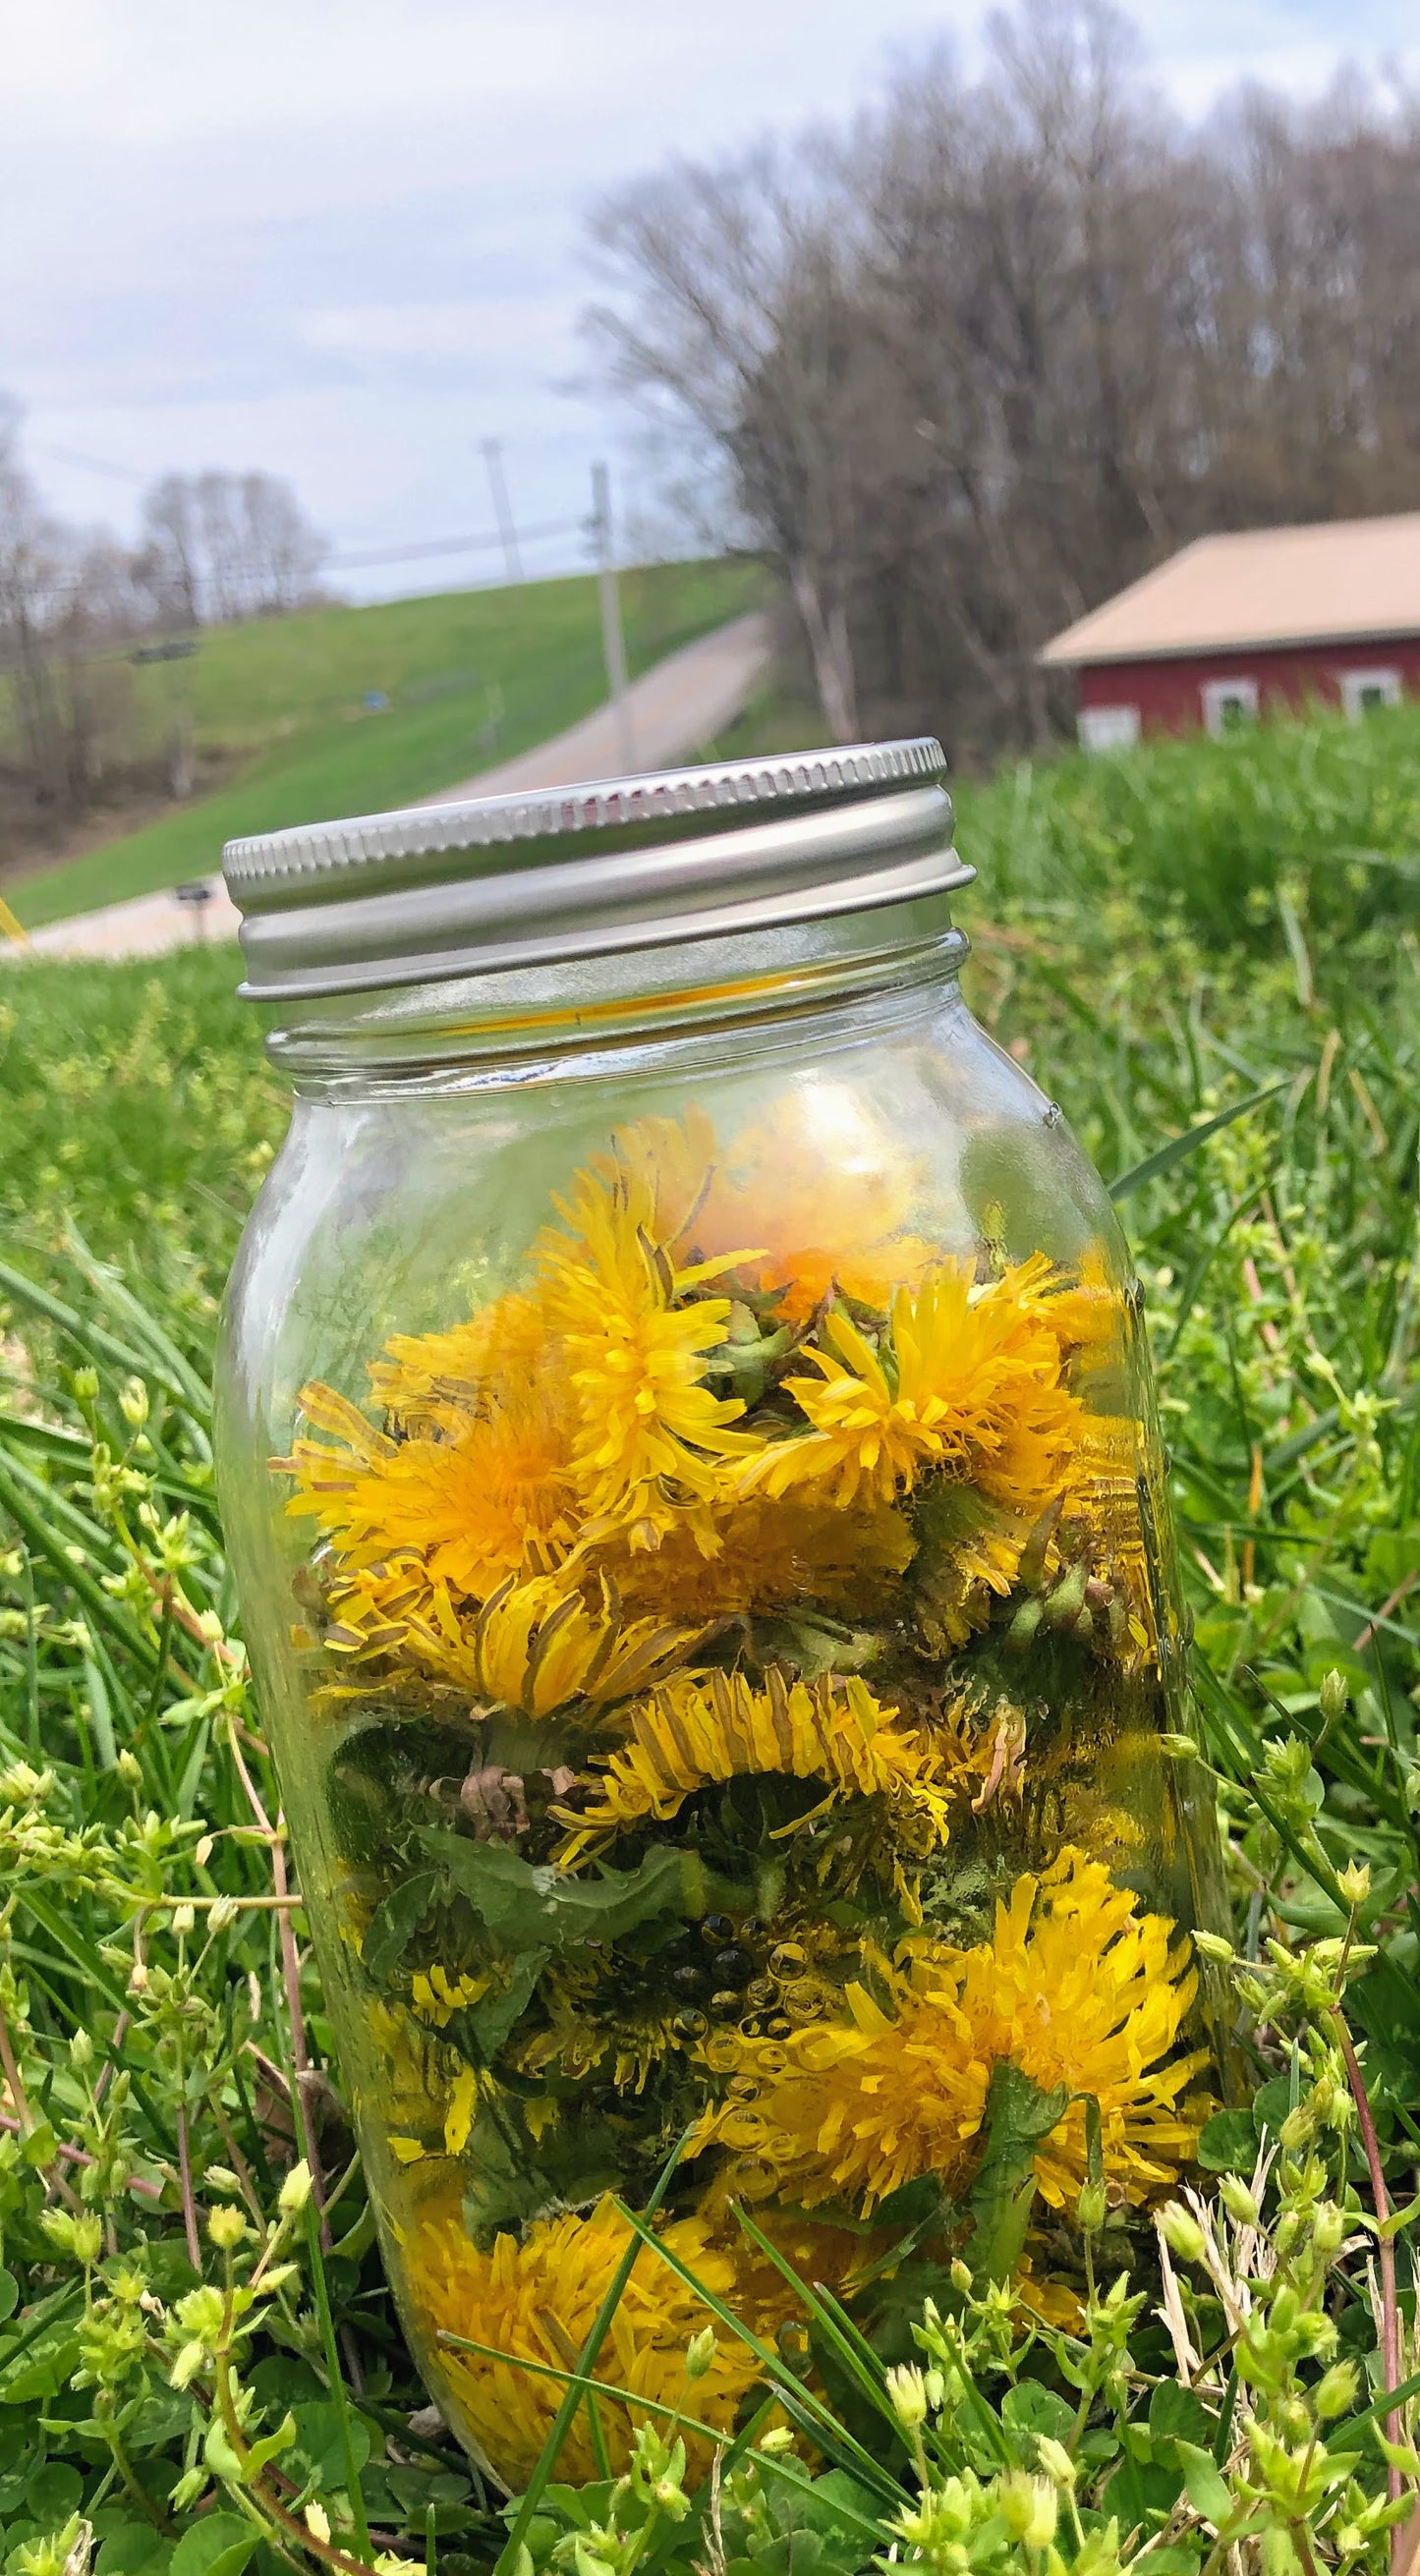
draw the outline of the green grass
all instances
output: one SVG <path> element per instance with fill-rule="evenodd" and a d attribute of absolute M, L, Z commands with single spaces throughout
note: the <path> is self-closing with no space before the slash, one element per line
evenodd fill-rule
<path fill-rule="evenodd" d="M 1023 912 L 1072 924 L 1116 896 L 1144 896 L 1159 927 L 1184 929 L 1208 948 L 1262 953 L 1281 938 L 1295 947 L 1300 920 L 1329 947 L 1387 921 L 1413 922 L 1420 879 L 1420 707 L 1378 711 L 1361 728 L 1321 710 L 1310 721 L 1269 724 L 1215 742 L 1199 737 L 1154 743 L 1122 757 L 1063 751 L 1045 760 L 1024 759 L 985 781 L 968 775 L 952 780 L 959 849 L 980 871 L 988 918 Z M 725 759 L 814 746 L 824 741 L 821 714 L 782 682 L 759 691 L 714 747 Z"/>
<path fill-rule="evenodd" d="M 923 2476 L 987 2482 L 979 2553 L 928 2560 L 992 2571 L 1199 2576 L 1228 2564 L 1226 2524 L 1271 2576 L 1387 2567 L 1368 2254 L 1377 2253 L 1373 2174 L 1351 2105 L 1361 2081 L 1393 2198 L 1409 2204 L 1420 2125 L 1420 1745 L 1420 907 L 1413 875 L 1420 715 L 1402 712 L 1355 732 L 1335 724 L 1020 770 L 962 792 L 961 845 L 983 872 L 959 908 L 975 942 L 969 993 L 992 1034 L 1056 1096 L 1108 1176 L 1256 1092 L 1274 1094 L 1126 1197 L 1164 1405 L 1185 1586 L 1198 1637 L 1196 1730 L 1218 1780 L 1240 1945 L 1254 1961 L 1248 2068 L 1266 2087 L 1213 2138 L 1213 2164 L 1250 2170 L 1262 2132 L 1287 2134 L 1268 2187 L 1284 2221 L 1253 2270 L 1254 2321 L 1235 2351 L 1182 2234 L 1183 2297 L 1209 2368 L 1184 2392 L 1143 2275 L 1139 2316 L 1101 2305 L 1079 2341 L 1002 2344 L 968 2304 L 943 2362 L 950 2399 Z M 255 2478 L 206 2437 L 222 2325 L 210 2307 L 195 2408 L 166 2386 L 193 2283 L 180 2179 L 184 2120 L 202 2208 L 230 2195 L 225 2119 L 266 2225 L 290 2145 L 279 2081 L 247 2082 L 253 2046 L 280 2078 L 297 2044 L 268 1870 L 228 1728 L 269 1811 L 275 1796 L 234 1645 L 234 1605 L 210 1488 L 203 1389 L 217 1288 L 247 1199 L 286 1115 L 234 982 L 235 952 L 187 950 L 156 969 L 28 966 L 1 985 L 0 1367 L 15 1370 L 0 1439 L 0 1763 L 50 1767 L 43 1793 L 12 1769 L 0 1794 L 0 2008 L 34 2119 L 0 2135 L 0 2562 L 9 2571 L 82 2504 L 102 2542 L 95 2576 L 331 2562 L 297 2541 L 284 2561 L 243 2519 L 315 2484 L 348 2549 L 359 2513 L 442 2576 L 482 2576 L 506 2529 L 454 2456 L 410 2444 L 411 2382 L 349 2170 L 326 2256 L 308 2238 L 262 2332 L 229 2344 L 274 2433 L 289 2406 L 296 2440 Z M 527 2530 L 537 2576 L 687 2576 L 695 2564 L 854 2576 L 882 2552 L 913 2470 L 862 2374 L 844 2425 L 819 2425 L 832 2483 L 789 2463 L 726 2476 L 722 2554 L 663 2461 L 656 2493 L 549 2488 Z M 1087 2539 L 1061 2501 L 1055 2558 L 1004 2536 L 993 2480 L 1047 2474 L 1039 2431 L 1062 2445 Z M 143 2348 L 123 2346 L 117 2263 L 86 2269 L 55 2182 L 82 2171 L 89 2200 L 150 2284 Z M 224 1892 L 240 1902 L 206 1950 L 171 1922 L 176 1897 Z M 325 2048 L 318 1987 L 308 1962 L 298 1983 L 313 2054 Z M 83 2303 L 104 2399 L 74 2378 Z M 123 2069 L 95 2104 L 84 2031 Z M 345 2172 L 339 2108 L 318 2092 L 331 2172 Z M 861 2363 L 827 2311 L 814 2329 L 844 2371 Z M 1408 2219 L 1394 2243 L 1404 2315 L 1412 2312 Z M 1420 2470 L 1401 2453 L 1399 2513 L 1412 2512 Z M 163 1618 L 169 1569 L 195 1618 Z M 130 1965 L 140 1916 L 150 1973 L 135 1990 Z M 1363 2065 L 1346 2059 L 1341 1993 Z M 198 1865 L 197 1820 L 221 1837 Z"/>
<path fill-rule="evenodd" d="M 189 686 L 197 748 L 239 760 L 236 774 L 221 788 L 83 855 L 7 886 L 10 905 L 26 928 L 211 872 L 227 837 L 399 805 L 524 750 L 590 713 L 606 695 L 597 588 L 589 576 L 355 608 L 326 608 L 203 634 L 193 661 L 134 673 L 150 726 L 160 723 L 165 690 Z M 760 582 L 754 567 L 733 561 L 648 567 L 622 577 L 628 660 L 633 675 L 755 602 Z M 480 744 L 480 731 L 495 703 L 502 710 L 497 747 Z M 363 701 L 378 691 L 391 703 L 375 713 Z"/>
<path fill-rule="evenodd" d="M 235 944 L 182 950 L 159 968 L 148 962 L 68 965 L 37 960 L 5 969 L 0 985 L 0 1121 L 6 1140 L 0 1163 L 0 1217 L 50 1235 L 71 1215 L 104 1255 L 197 1268 L 210 1283 L 220 1281 L 240 1218 L 285 1126 L 288 1095 L 265 1062 L 256 1012 L 236 996 L 241 960 Z"/>

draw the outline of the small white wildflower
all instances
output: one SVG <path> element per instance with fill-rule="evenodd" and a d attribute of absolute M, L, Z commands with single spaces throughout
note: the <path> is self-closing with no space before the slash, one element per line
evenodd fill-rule
<path fill-rule="evenodd" d="M 1206 2253 L 1206 2241 L 1197 2220 L 1177 2202 L 1170 2202 L 1159 2212 L 1157 2223 L 1170 2249 L 1183 2260 L 1195 2263 L 1203 2261 Z"/>
<path fill-rule="evenodd" d="M 890 2403 L 900 2425 L 907 2432 L 915 2431 L 925 2421 L 927 2413 L 927 2394 L 924 2374 L 917 2365 L 905 2364 L 889 2368 L 886 2374 L 886 2388 Z"/>
<path fill-rule="evenodd" d="M 1058 2516 L 1057 2490 L 1045 2479 L 1016 2473 L 1002 2478 L 997 2489 L 998 2506 L 1009 2533 L 1029 2550 L 1036 2551 L 1049 2547 L 1055 2538 Z"/>
<path fill-rule="evenodd" d="M 201 2341 L 193 2340 L 183 2346 L 177 2356 L 169 2375 L 170 2385 L 177 2391 L 186 2390 L 193 2378 L 206 2366 L 206 2348 Z"/>
<path fill-rule="evenodd" d="M 309 2165 L 304 2159 L 290 2170 L 281 2187 L 278 2204 L 281 2216 L 285 2218 L 295 2217 L 303 2212 L 310 2199 L 312 2190 L 312 2178 Z"/>
<path fill-rule="evenodd" d="M 138 1377 L 130 1377 L 120 1391 L 119 1406 L 125 1420 L 134 1430 L 141 1430 L 148 1419 L 149 1409 L 148 1389 Z"/>
<path fill-rule="evenodd" d="M 1220 2176 L 1218 2186 L 1219 2196 L 1228 2212 L 1238 2224 L 1256 2229 L 1260 2221 L 1260 2211 L 1255 2196 L 1239 2175 L 1228 2173 Z"/>

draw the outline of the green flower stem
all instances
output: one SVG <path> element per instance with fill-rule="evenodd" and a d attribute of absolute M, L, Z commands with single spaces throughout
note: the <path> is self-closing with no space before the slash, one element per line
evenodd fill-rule
<path fill-rule="evenodd" d="M 359 2469 L 355 2456 L 352 2417 L 342 2369 L 325 2273 L 321 2218 L 313 2190 L 305 2210 L 306 2232 L 322 2347 L 331 2397 L 337 2411 L 348 2498 L 356 2542 L 364 2559 L 370 2556 L 369 2533 Z"/>
<path fill-rule="evenodd" d="M 188 2125 L 185 2095 L 185 2071 L 180 2043 L 177 2054 L 176 2087 L 176 2122 L 180 2193 L 188 2258 L 194 2271 L 200 2274 L 202 2267 L 201 2249 L 192 2179 Z"/>
<path fill-rule="evenodd" d="M 1356 2106 L 1378 2228 L 1377 2262 L 1380 2283 L 1382 2320 L 1381 2353 L 1384 2389 L 1392 2404 L 1386 2418 L 1387 2439 L 1398 2446 L 1403 2440 L 1403 2423 L 1393 2397 L 1401 2382 L 1401 2333 L 1394 2237 L 1386 2231 L 1390 2207 L 1376 2128 L 1362 2072 L 1344 2015 L 1338 2007 L 1331 2017 L 1333 2032 L 1345 2063 L 1348 2080 Z M 1400 2469 L 1388 2463 L 1387 2490 L 1389 2499 L 1396 2502 L 1404 2491 Z"/>
<path fill-rule="evenodd" d="M 309 2070 L 305 2025 L 300 1993 L 300 1970 L 291 1915 L 299 1900 L 290 1890 L 286 1865 L 284 1820 L 279 1813 L 274 1826 L 243 1758 L 234 1723 L 227 1728 L 228 1749 L 257 1826 L 266 1838 L 274 1884 L 283 1981 L 286 1995 L 292 2054 L 291 2093 L 303 2151 L 312 2181 L 312 2196 L 321 2215 L 321 2241 L 324 2251 L 329 2249 L 329 2230 L 324 2218 L 324 2172 L 303 2077 Z"/>

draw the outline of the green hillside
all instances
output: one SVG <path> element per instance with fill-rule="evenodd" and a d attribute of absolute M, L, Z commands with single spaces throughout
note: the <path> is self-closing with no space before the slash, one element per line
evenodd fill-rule
<path fill-rule="evenodd" d="M 355 608 L 335 607 L 204 633 L 192 660 L 135 671 L 134 682 L 154 731 L 167 720 L 172 689 L 188 689 L 198 756 L 236 758 L 241 764 L 225 785 L 71 860 L 22 878 L 4 890 L 15 913 L 29 927 L 206 874 L 217 864 L 222 841 L 234 835 L 398 805 L 532 746 L 589 713 L 606 694 L 595 578 L 576 577 Z M 749 564 L 712 562 L 647 567 L 622 577 L 628 661 L 636 673 L 754 602 L 759 576 Z"/>

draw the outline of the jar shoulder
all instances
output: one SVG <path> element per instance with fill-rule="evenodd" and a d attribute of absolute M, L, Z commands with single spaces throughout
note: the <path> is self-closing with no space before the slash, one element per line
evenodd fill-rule
<path fill-rule="evenodd" d="M 952 986 L 928 1005 L 867 1028 L 805 1026 L 768 1048 L 628 1050 L 600 1073 L 386 1085 L 377 1093 L 304 1099 L 251 1214 L 227 1294 L 218 1390 L 229 1419 L 288 1415 L 301 1384 L 313 1374 L 355 1387 L 358 1358 L 387 1334 L 435 1329 L 518 1283 L 556 1203 L 624 1137 L 673 1148 L 714 1196 L 739 1199 L 744 1225 L 835 1261 L 900 1240 L 939 1258 L 978 1258 L 984 1246 L 1006 1261 L 1042 1254 L 1064 1268 L 1093 1253 L 1116 1279 L 1127 1275 L 1128 1255 L 1107 1193 L 1055 1104 L 977 1022 Z"/>

